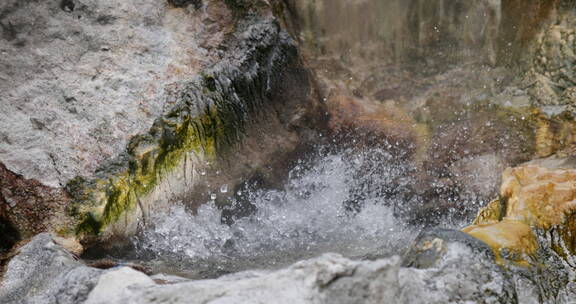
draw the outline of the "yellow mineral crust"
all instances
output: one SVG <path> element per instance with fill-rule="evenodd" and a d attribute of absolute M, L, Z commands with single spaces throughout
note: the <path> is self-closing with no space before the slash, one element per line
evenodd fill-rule
<path fill-rule="evenodd" d="M 566 216 L 576 211 L 576 170 L 550 170 L 545 168 L 532 166 L 507 169 L 503 175 L 503 181 L 501 189 L 501 196 L 507 199 L 506 208 L 506 214 L 504 218 L 523 222 L 529 225 L 544 229 L 549 229 L 554 226 L 565 224 Z"/>
<path fill-rule="evenodd" d="M 491 201 L 488 205 L 480 210 L 476 218 L 473 223 L 473 225 L 483 225 L 496 223 L 500 221 L 503 217 L 505 211 L 502 205 L 502 202 L 498 199 L 494 199 L 496 200 Z"/>
<path fill-rule="evenodd" d="M 525 257 L 534 254 L 538 247 L 536 239 L 529 225 L 518 221 L 504 220 L 499 223 L 475 225 L 466 227 L 462 231 L 488 244 L 493 250 L 498 262 L 502 262 L 503 257 L 524 266 L 528 266 Z"/>
<path fill-rule="evenodd" d="M 573 235 L 576 235 L 576 170 L 561 168 L 549 168 L 536 164 L 531 163 L 515 168 L 509 168 L 504 171 L 500 193 L 500 199 L 493 201 L 480 211 L 473 225 L 461 230 L 487 243 L 493 250 L 500 262 L 504 258 L 522 265 L 528 265 L 525 259 L 526 255 L 534 253 L 538 247 L 533 229 L 553 230 L 558 233 L 560 238 L 549 245 L 562 256 L 575 253 Z"/>

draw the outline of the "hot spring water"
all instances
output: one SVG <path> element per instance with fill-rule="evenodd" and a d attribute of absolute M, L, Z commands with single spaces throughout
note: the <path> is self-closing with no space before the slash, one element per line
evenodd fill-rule
<path fill-rule="evenodd" d="M 177 202 L 167 211 L 153 215 L 151 219 L 152 224 L 134 240 L 138 260 L 143 261 L 156 272 L 169 272 L 194 278 L 216 277 L 222 274 L 250 269 L 273 269 L 327 252 L 336 252 L 352 258 L 372 258 L 401 254 L 420 230 L 420 225 L 409 224 L 403 215 L 410 208 L 421 203 L 422 198 L 412 192 L 414 168 L 383 149 L 370 149 L 360 152 L 351 148 L 334 152 L 321 147 L 307 160 L 298 161 L 291 171 L 283 189 L 262 189 L 249 185 L 238 190 L 228 210 L 219 208 L 214 201 L 220 193 L 213 193 L 210 201 L 205 203 L 194 213 L 185 208 L 186 202 Z M 445 221 L 444 227 L 459 227 L 462 223 Z M 220 192 L 233 191 L 229 185 L 221 185 Z M 242 216 L 235 215 L 233 210 L 245 210 Z"/>

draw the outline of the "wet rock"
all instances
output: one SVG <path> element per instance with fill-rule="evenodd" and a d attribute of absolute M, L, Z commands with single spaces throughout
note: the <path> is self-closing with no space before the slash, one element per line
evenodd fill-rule
<path fill-rule="evenodd" d="M 132 294 L 132 290 L 139 288 L 146 288 L 155 285 L 154 281 L 143 273 L 128 267 L 120 267 L 120 268 L 109 271 L 102 274 L 94 288 L 90 293 L 85 303 L 88 304 L 96 304 L 115 303 L 119 299 L 127 298 Z"/>
<path fill-rule="evenodd" d="M 511 276 L 495 264 L 494 256 L 489 246 L 482 242 L 460 231 L 436 228 L 428 231 L 423 231 L 417 238 L 404 257 L 402 262 L 403 266 L 409 268 L 402 268 L 399 275 L 400 283 L 403 287 L 399 303 L 417 303 L 422 300 L 431 303 L 463 302 L 470 301 L 476 303 L 516 303 L 516 291 Z"/>
<path fill-rule="evenodd" d="M 230 36 L 227 47 L 236 50 L 212 68 L 205 70 L 202 75 L 182 83 L 172 105 L 155 123 L 148 133 L 133 137 L 126 152 L 104 164 L 93 178 L 76 178 L 66 186 L 74 201 L 70 209 L 78 222 L 74 232 L 88 237 L 95 235 L 105 238 L 115 234 L 128 235 L 135 232 L 139 220 L 143 219 L 149 211 L 160 207 L 167 201 L 182 199 L 195 202 L 196 206 L 211 199 L 207 194 L 220 192 L 221 184 L 233 184 L 259 171 L 270 175 L 279 174 L 284 164 L 281 159 L 295 151 L 297 147 L 305 142 L 307 133 L 314 134 L 303 122 L 320 125 L 319 120 L 308 115 L 321 108 L 311 97 L 310 80 L 301 63 L 294 43 L 272 18 L 264 18 L 239 24 L 239 31 Z M 213 184 L 211 188 L 202 188 L 201 184 Z M 260 131 L 265 125 L 267 132 Z M 206 171 L 214 172 L 206 176 Z"/>
<path fill-rule="evenodd" d="M 504 248 L 523 251 L 523 254 L 533 253 L 536 248 L 534 243 L 535 237 L 531 227 L 547 230 L 556 229 L 564 232 L 566 237 L 570 234 L 571 220 L 571 214 L 575 211 L 571 200 L 576 190 L 572 182 L 576 176 L 571 168 L 573 160 L 565 158 L 552 157 L 545 159 L 539 159 L 514 168 L 509 168 L 504 171 L 500 193 L 501 198 L 479 212 L 479 216 L 476 221 L 477 225 L 469 227 L 464 230 L 490 244 L 496 252 Z M 566 249 L 571 253 L 574 249 L 569 245 Z M 569 244 L 573 244 L 571 240 L 566 240 Z M 488 238 L 493 238 L 497 238 L 489 241 Z M 499 232 L 502 236 L 498 237 Z"/>
<path fill-rule="evenodd" d="M 469 226 L 461 230 L 490 245 L 500 262 L 504 260 L 512 261 L 520 265 L 528 266 L 527 260 L 530 255 L 534 255 L 538 247 L 536 237 L 528 225 L 524 223 L 517 221 L 503 219 L 502 221 L 493 224 Z"/>
<path fill-rule="evenodd" d="M 391 285 L 387 285 L 393 278 L 394 269 L 397 265 L 397 260 L 373 262 L 365 265 L 345 259 L 337 255 L 325 255 L 316 259 L 300 262 L 285 269 L 273 272 L 247 272 L 226 276 L 216 280 L 194 281 L 169 285 L 161 285 L 142 287 L 133 286 L 123 297 L 108 297 L 108 303 L 204 303 L 208 301 L 219 303 L 248 303 L 263 302 L 286 303 L 340 303 L 329 301 L 339 298 L 333 293 L 338 293 L 342 290 L 331 286 L 347 277 L 357 277 L 361 280 L 364 274 L 373 274 L 375 281 L 364 280 L 361 284 L 372 287 L 366 291 L 367 299 L 361 294 L 347 298 L 357 301 L 363 299 L 370 303 L 377 303 L 382 299 L 393 297 L 396 289 Z M 100 293 L 105 296 L 105 290 L 99 291 L 97 286 L 89 297 L 96 297 Z M 388 274 L 392 274 L 391 278 L 386 279 Z M 122 270 L 115 270 L 116 274 Z M 341 303 L 355 303 L 343 301 Z"/>
<path fill-rule="evenodd" d="M 33 42 L 29 48 L 7 43 L 2 50 L 0 78 L 7 78 L 1 123 L 0 158 L 7 170 L 28 183 L 1 185 L 0 216 L 25 237 L 40 231 L 50 230 L 69 235 L 80 235 L 89 241 L 133 234 L 144 223 L 148 213 L 169 201 L 183 199 L 203 203 L 224 184 L 233 185 L 258 173 L 270 179 L 280 179 L 286 161 L 314 136 L 312 126 L 321 128 L 323 118 L 310 113 L 324 112 L 315 97 L 310 77 L 300 60 L 295 43 L 273 15 L 271 6 L 265 2 L 255 5 L 233 1 L 203 1 L 203 10 L 180 7 L 199 1 L 154 1 L 117 5 L 99 1 L 66 4 L 65 12 L 56 4 L 9 1 L 0 5 L 1 24 L 14 25 L 14 37 Z M 37 185 L 51 185 L 52 196 L 41 194 L 23 204 L 28 188 Z M 52 195 L 61 199 L 55 208 Z M 46 211 L 42 218 L 36 215 L 40 209 Z M 38 111 L 39 107 L 51 111 Z"/>
<path fill-rule="evenodd" d="M 570 290 L 568 278 L 574 267 L 573 258 L 575 252 L 574 229 L 574 204 L 573 199 L 576 194 L 574 162 L 572 157 L 553 156 L 548 158 L 538 159 L 504 171 L 499 199 L 492 202 L 479 213 L 474 225 L 464 228 L 463 231 L 487 243 L 495 253 L 498 262 L 514 270 L 520 284 L 532 284 L 536 293 L 541 301 L 563 302 L 562 295 Z"/>
<path fill-rule="evenodd" d="M 96 283 L 101 270 L 84 266 L 75 256 L 56 243 L 50 235 L 45 232 L 36 236 L 29 242 L 17 250 L 18 254 L 9 262 L 0 289 L 0 302 L 8 304 L 25 303 L 35 304 L 46 303 L 82 303 Z"/>
<path fill-rule="evenodd" d="M 474 254 L 482 260 L 494 261 L 494 257 L 490 248 L 484 243 L 466 234 L 456 230 L 437 228 L 421 232 L 413 243 L 404 257 L 402 263 L 403 267 L 412 267 L 421 269 L 425 269 L 440 265 L 446 262 L 445 259 L 446 258 L 451 245 L 457 243 L 469 248 Z"/>
<path fill-rule="evenodd" d="M 118 267 L 102 270 L 85 266 L 72 255 L 56 244 L 48 234 L 41 234 L 32 239 L 11 262 L 0 292 L 2 303 L 140 303 L 297 303 L 446 303 L 452 301 L 483 303 L 515 303 L 514 289 L 500 269 L 494 264 L 490 249 L 481 242 L 459 231 L 436 229 L 421 234 L 409 254 L 402 260 L 397 257 L 368 261 L 353 261 L 336 254 L 325 254 L 319 257 L 299 262 L 283 269 L 271 271 L 257 270 L 227 275 L 217 279 L 192 281 L 181 278 L 157 275 L 150 277 L 143 273 L 127 267 Z"/>

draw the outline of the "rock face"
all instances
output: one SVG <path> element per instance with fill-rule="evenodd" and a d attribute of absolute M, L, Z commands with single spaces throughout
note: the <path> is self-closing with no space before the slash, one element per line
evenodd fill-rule
<path fill-rule="evenodd" d="M 530 69 L 523 82 L 529 87 L 534 103 L 545 106 L 563 106 L 567 107 L 569 111 L 574 112 L 574 108 L 576 84 L 576 80 L 573 67 L 576 62 L 576 46 L 575 41 L 576 29 L 576 9 L 573 4 L 566 3 L 567 8 L 558 10 L 557 15 L 537 37 L 533 44 L 534 54 L 531 58 Z"/>
<path fill-rule="evenodd" d="M 113 1 L 64 1 L 68 6 L 57 2 L 15 1 L 4 1 L 0 7 L 0 21 L 2 25 L 0 70 L 2 110 L 1 123 L 0 159 L 11 171 L 53 187 L 61 186 L 76 175 L 91 175 L 104 160 L 114 157 L 124 149 L 130 137 L 148 130 L 154 121 L 163 111 L 169 95 L 178 81 L 191 77 L 218 59 L 209 49 L 218 45 L 226 31 L 224 27 L 232 17 L 221 4 L 211 3 L 202 9 L 170 7 L 167 1 L 144 1 L 136 3 L 117 3 Z"/>
<path fill-rule="evenodd" d="M 494 255 L 488 246 L 484 243 L 459 231 L 443 229 L 431 229 L 420 234 L 405 256 L 402 265 L 410 268 L 402 268 L 399 275 L 401 286 L 404 286 L 405 292 L 401 294 L 401 303 L 448 303 L 452 302 L 461 303 L 517 303 L 517 296 L 515 286 L 510 274 L 494 264 Z"/>
<path fill-rule="evenodd" d="M 329 127 L 336 132 L 347 132 L 360 143 L 367 129 L 383 138 L 397 140 L 419 168 L 418 179 L 425 203 L 412 209 L 418 214 L 442 214 L 449 210 L 460 210 L 458 216 L 468 217 L 497 194 L 500 183 L 499 173 L 506 167 L 518 165 L 536 157 L 545 157 L 557 153 L 573 153 L 575 126 L 571 110 L 573 59 L 574 2 L 561 0 L 451 1 L 319 1 L 297 0 L 295 7 L 300 14 L 302 48 L 319 78 L 322 92 L 326 99 L 330 115 Z M 388 141 L 373 141 L 374 146 L 387 148 Z"/>
<path fill-rule="evenodd" d="M 98 1 L 65 1 L 61 3 L 37 3 L 33 1 L 8 1 L 0 4 L 0 22 L 3 30 L 0 65 L 2 84 L 0 128 L 0 161 L 7 174 L 25 182 L 2 185 L 0 216 L 24 236 L 47 229 L 63 234 L 102 238 L 132 234 L 156 205 L 172 200 L 195 197 L 198 202 L 204 201 L 223 184 L 233 185 L 256 174 L 277 178 L 287 158 L 304 145 L 312 133 L 310 128 L 321 126 L 323 120 L 321 106 L 315 98 L 310 76 L 303 66 L 293 41 L 274 16 L 272 10 L 282 10 L 281 2 L 255 1 L 250 3 L 209 0 L 205 1 L 148 1 L 121 4 Z M 59 197 L 58 208 L 65 207 L 65 212 L 56 212 L 61 218 L 48 217 L 39 223 L 33 217 L 23 221 L 21 214 L 45 208 L 51 211 L 54 196 Z M 27 200 L 26 191 L 17 186 L 32 187 L 27 184 L 37 185 L 52 195 L 39 194 L 27 203 L 16 203 Z"/>
<path fill-rule="evenodd" d="M 487 246 L 461 232 L 448 230 L 434 230 L 419 236 L 411 252 L 402 260 L 397 257 L 372 261 L 352 261 L 336 254 L 328 254 L 309 260 L 302 261 L 283 269 L 275 271 L 250 271 L 225 276 L 218 279 L 194 281 L 156 275 L 150 277 L 143 273 L 127 267 L 117 267 L 106 270 L 91 268 L 84 265 L 55 243 L 48 234 L 40 234 L 19 250 L 21 252 L 9 263 L 4 283 L 0 288 L 1 303 L 58 303 L 63 304 L 84 303 L 249 303 L 439 303 L 471 301 L 475 303 L 516 303 L 515 289 L 506 274 L 493 263 L 493 255 Z"/>

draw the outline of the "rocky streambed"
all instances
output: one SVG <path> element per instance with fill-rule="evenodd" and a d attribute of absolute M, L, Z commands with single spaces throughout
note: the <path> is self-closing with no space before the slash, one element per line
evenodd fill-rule
<path fill-rule="evenodd" d="M 0 5 L 0 291 L 0 303 L 568 303 L 574 302 L 576 163 L 574 159 L 574 66 L 576 62 L 576 5 L 568 0 L 495 0 L 357 1 L 297 0 L 107 1 L 73 0 L 47 2 L 7 0 Z"/>

